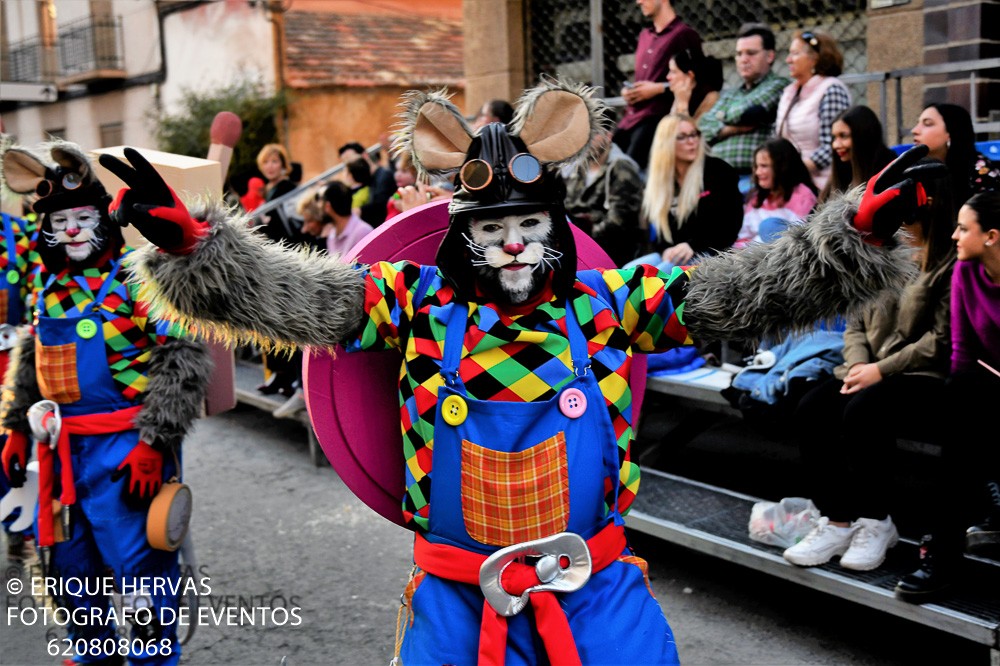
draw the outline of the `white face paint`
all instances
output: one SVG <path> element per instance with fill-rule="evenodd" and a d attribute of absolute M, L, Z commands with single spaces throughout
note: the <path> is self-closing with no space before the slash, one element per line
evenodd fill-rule
<path fill-rule="evenodd" d="M 469 247 L 474 255 L 473 264 L 488 281 L 496 281 L 512 303 L 521 303 L 530 297 L 550 269 L 557 265 L 561 253 L 551 247 L 553 225 L 549 214 L 544 211 L 521 215 L 512 215 L 494 219 L 474 220 L 470 223 Z"/>
<path fill-rule="evenodd" d="M 45 241 L 51 247 L 62 245 L 69 259 L 76 262 L 83 261 L 103 245 L 103 238 L 99 229 L 100 215 L 95 206 L 84 206 L 50 213 L 50 221 L 52 232 L 45 232 Z"/>

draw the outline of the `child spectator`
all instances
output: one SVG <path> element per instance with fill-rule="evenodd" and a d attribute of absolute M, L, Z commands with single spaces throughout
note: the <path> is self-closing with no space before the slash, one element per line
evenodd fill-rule
<path fill-rule="evenodd" d="M 778 138 L 767 141 L 754 152 L 753 184 L 744 207 L 743 226 L 734 245 L 735 248 L 742 248 L 754 241 L 771 242 L 789 225 L 802 220 L 811 212 L 817 201 L 816 188 L 796 148 L 786 139 Z"/>

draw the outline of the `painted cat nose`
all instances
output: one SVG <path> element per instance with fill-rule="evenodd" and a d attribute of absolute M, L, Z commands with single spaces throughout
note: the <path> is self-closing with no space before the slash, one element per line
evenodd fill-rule
<path fill-rule="evenodd" d="M 503 249 L 507 253 L 513 255 L 519 254 L 524 251 L 525 245 L 521 243 L 512 243 L 510 244 L 505 244 Z"/>
<path fill-rule="evenodd" d="M 79 227 L 71 226 L 66 229 L 66 234 L 71 237 L 76 237 L 81 231 Z"/>

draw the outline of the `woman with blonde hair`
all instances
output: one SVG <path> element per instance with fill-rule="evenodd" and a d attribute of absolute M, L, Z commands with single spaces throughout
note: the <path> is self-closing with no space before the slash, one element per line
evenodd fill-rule
<path fill-rule="evenodd" d="M 655 252 L 628 264 L 651 263 L 665 269 L 678 265 L 690 264 L 697 255 L 715 254 L 732 246 L 742 226 L 743 212 L 743 197 L 738 188 L 738 173 L 723 160 L 708 155 L 699 131 L 690 115 L 672 114 L 663 118 L 658 124 L 651 149 L 649 169 L 642 204 L 643 223 L 650 229 L 650 241 Z"/>

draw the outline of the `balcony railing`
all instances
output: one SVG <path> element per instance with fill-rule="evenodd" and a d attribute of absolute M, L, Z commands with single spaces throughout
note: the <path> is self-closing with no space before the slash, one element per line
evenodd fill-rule
<path fill-rule="evenodd" d="M 62 26 L 58 32 L 58 42 L 60 69 L 58 80 L 61 84 L 90 82 L 97 79 L 124 78 L 123 48 L 120 16 L 99 16 L 82 19 Z"/>
<path fill-rule="evenodd" d="M 101 79 L 120 79 L 125 77 L 121 23 L 120 17 L 101 16 L 85 18 L 60 27 L 55 45 L 46 47 L 38 36 L 12 43 L 0 58 L 3 62 L 3 81 L 22 82 L 57 81 L 60 87 L 76 83 L 87 83 Z"/>

